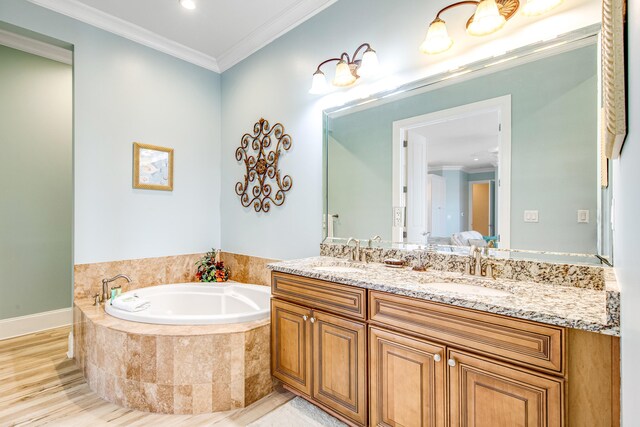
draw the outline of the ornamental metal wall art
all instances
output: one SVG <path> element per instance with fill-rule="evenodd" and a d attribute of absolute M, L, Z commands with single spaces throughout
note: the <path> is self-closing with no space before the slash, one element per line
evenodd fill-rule
<path fill-rule="evenodd" d="M 278 161 L 283 150 L 288 151 L 293 143 L 289 134 L 285 134 L 284 127 L 280 122 L 271 127 L 266 119 L 262 118 L 253 126 L 253 134 L 245 133 L 241 139 L 240 147 L 236 151 L 235 156 L 237 161 L 244 161 L 246 169 L 244 180 L 236 183 L 235 190 L 240 199 L 241 203 L 245 208 L 253 205 L 255 212 L 269 212 L 272 203 L 277 206 L 283 205 L 285 201 L 285 193 L 292 188 L 292 178 L 288 175 L 282 176 L 278 166 Z M 274 142 L 275 148 L 269 151 Z"/>

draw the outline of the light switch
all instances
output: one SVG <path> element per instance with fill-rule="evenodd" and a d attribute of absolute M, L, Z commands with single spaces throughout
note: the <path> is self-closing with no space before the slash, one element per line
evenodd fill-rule
<path fill-rule="evenodd" d="M 536 223 L 539 222 L 538 210 L 525 210 L 524 213 L 524 222 L 532 223 Z"/>
<path fill-rule="evenodd" d="M 577 213 L 577 222 L 580 223 L 589 223 L 589 210 L 578 210 Z"/>

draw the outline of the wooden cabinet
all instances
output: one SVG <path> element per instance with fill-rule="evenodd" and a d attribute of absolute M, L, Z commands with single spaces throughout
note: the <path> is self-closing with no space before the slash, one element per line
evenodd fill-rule
<path fill-rule="evenodd" d="M 449 350 L 447 364 L 449 371 L 449 403 L 450 425 L 455 426 L 484 427 L 563 427 L 563 390 L 564 380 L 505 365 L 486 358 L 454 350 Z"/>
<path fill-rule="evenodd" d="M 565 328 L 392 294 L 281 273 L 272 273 L 272 372 L 289 389 L 310 400 L 350 424 L 358 426 L 435 427 L 450 426 L 485 427 L 546 427 L 619 426 L 619 338 Z"/>
<path fill-rule="evenodd" d="M 297 305 L 273 299 L 271 303 L 271 323 L 272 327 L 271 340 L 272 357 L 271 361 L 272 375 L 291 387 L 306 395 L 311 395 L 311 368 L 312 364 L 311 331 L 311 325 L 308 320 L 311 316 L 311 310 Z"/>
<path fill-rule="evenodd" d="M 370 353 L 370 426 L 436 427 L 445 426 L 446 415 L 445 400 L 445 365 L 445 347 L 440 345 L 375 328 L 370 328 L 369 345 Z"/>
<path fill-rule="evenodd" d="M 365 424 L 367 415 L 366 400 L 367 391 L 366 382 L 366 324 L 358 322 L 321 312 L 313 311 L 313 353 L 313 398 L 322 403 L 326 406 L 361 424 Z"/>
<path fill-rule="evenodd" d="M 316 309 L 313 303 L 308 307 L 274 297 L 272 301 L 271 324 L 272 372 L 284 385 L 355 425 L 366 425 L 368 412 L 367 401 L 367 363 L 366 324 L 362 321 L 324 312 Z M 324 294 L 314 287 L 308 287 L 310 281 L 286 280 L 285 276 L 279 283 L 290 295 L 295 302 L 303 301 L 307 285 L 311 302 L 323 307 L 336 303 L 336 311 L 353 313 L 354 317 L 365 316 L 366 293 L 354 292 L 340 297 L 338 288 L 343 285 L 324 286 L 332 291 Z"/>

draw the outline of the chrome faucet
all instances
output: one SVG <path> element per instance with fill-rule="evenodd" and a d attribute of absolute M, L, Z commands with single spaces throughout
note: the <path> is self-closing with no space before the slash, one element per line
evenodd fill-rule
<path fill-rule="evenodd" d="M 354 261 L 360 261 L 360 241 L 352 237 L 350 237 L 347 241 L 346 246 L 348 247 L 352 241 L 353 242 L 356 243 L 352 251 L 351 249 L 351 260 Z"/>
<path fill-rule="evenodd" d="M 121 274 L 119 274 L 109 279 L 103 279 L 102 282 L 102 300 L 100 301 L 104 302 L 108 300 L 106 299 L 109 299 L 108 290 L 108 284 L 120 278 L 124 278 L 127 282 L 127 283 L 131 283 L 132 281 L 127 275 Z"/>
<path fill-rule="evenodd" d="M 382 236 L 376 235 L 374 236 L 368 240 L 368 248 L 372 248 L 372 243 L 375 242 L 381 242 L 382 238 L 380 237 Z"/>
<path fill-rule="evenodd" d="M 494 278 L 493 266 L 492 262 L 488 259 L 483 263 L 483 252 L 482 248 L 472 245 L 469 250 L 469 258 L 466 263 L 465 269 L 465 273 L 473 276 Z M 484 253 L 488 256 L 488 250 Z"/>

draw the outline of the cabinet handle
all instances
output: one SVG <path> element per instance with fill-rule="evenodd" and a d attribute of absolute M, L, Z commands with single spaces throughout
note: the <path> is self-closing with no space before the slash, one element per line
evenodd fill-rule
<path fill-rule="evenodd" d="M 434 361 L 436 362 L 440 362 L 441 360 L 441 355 L 439 354 L 435 354 L 433 357 Z"/>
<path fill-rule="evenodd" d="M 310 320 L 311 323 L 315 323 L 316 319 L 313 317 L 311 317 Z"/>
<path fill-rule="evenodd" d="M 305 322 L 308 320 L 308 316 L 307 315 L 303 315 L 303 317 L 302 317 Z"/>
<path fill-rule="evenodd" d="M 456 362 L 454 358 L 450 358 L 449 360 L 448 358 L 448 365 L 452 367 L 455 367 L 456 366 Z"/>

